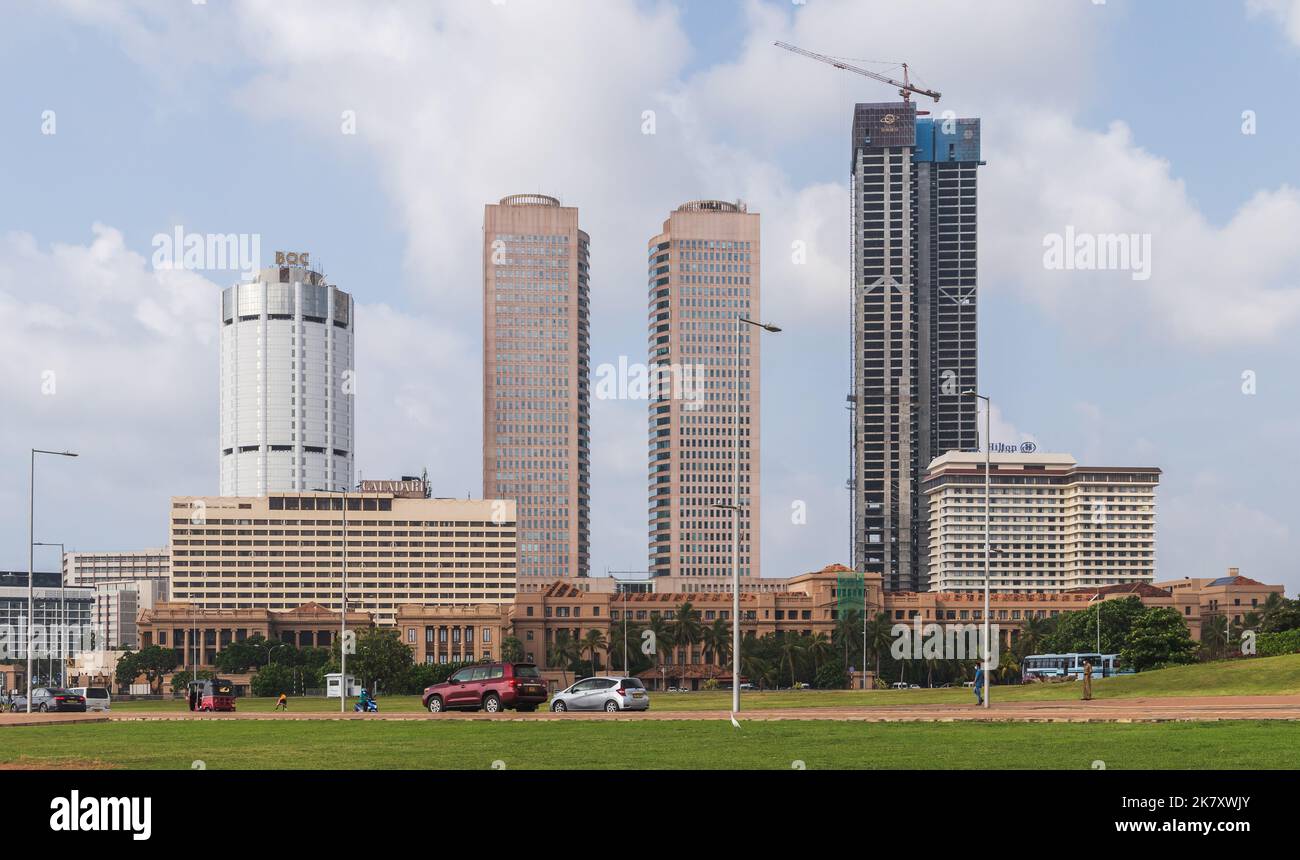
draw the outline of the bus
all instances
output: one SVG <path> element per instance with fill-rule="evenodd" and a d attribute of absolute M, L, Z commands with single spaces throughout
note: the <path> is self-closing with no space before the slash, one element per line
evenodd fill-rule
<path fill-rule="evenodd" d="M 1065 679 L 1078 680 L 1083 678 L 1085 660 L 1092 663 L 1094 678 L 1110 677 L 1119 674 L 1131 674 L 1132 670 L 1122 666 L 1118 654 L 1087 653 L 1041 654 L 1027 656 L 1022 662 L 1022 680 L 1026 682 L 1038 680 Z"/>

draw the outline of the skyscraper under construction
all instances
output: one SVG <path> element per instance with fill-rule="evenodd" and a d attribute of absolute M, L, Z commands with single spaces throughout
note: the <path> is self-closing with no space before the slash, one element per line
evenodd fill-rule
<path fill-rule="evenodd" d="M 914 103 L 904 102 L 856 104 L 852 127 L 851 160 L 853 311 L 850 409 L 852 424 L 850 487 L 855 570 L 881 570 L 885 588 L 897 591 L 928 590 L 928 514 L 920 487 L 922 474 L 932 459 L 948 451 L 977 449 L 977 400 L 962 393 L 977 388 L 977 167 L 981 165 L 979 119 L 918 117 Z"/>

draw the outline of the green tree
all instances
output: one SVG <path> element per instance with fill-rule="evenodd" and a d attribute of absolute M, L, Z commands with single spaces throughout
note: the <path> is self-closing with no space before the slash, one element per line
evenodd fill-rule
<path fill-rule="evenodd" d="M 503 639 L 501 651 L 503 660 L 507 662 L 521 662 L 524 658 L 524 649 L 523 644 L 516 636 L 508 636 Z"/>
<path fill-rule="evenodd" d="M 291 644 L 269 641 L 260 634 L 255 634 L 243 640 L 232 642 L 221 649 L 217 654 L 214 663 L 219 672 L 230 674 L 243 673 L 266 665 L 270 648 L 276 648 L 275 657 L 283 661 L 286 650 L 295 650 Z"/>
<path fill-rule="evenodd" d="M 398 689 L 406 671 L 412 664 L 412 653 L 410 647 L 400 641 L 399 630 L 377 627 L 360 631 L 356 639 L 356 653 L 348 655 L 347 663 L 349 675 L 355 675 L 362 685 L 373 693 L 380 683 Z M 334 649 L 335 667 L 339 658 L 338 649 L 343 641 L 339 638 Z"/>
<path fill-rule="evenodd" d="M 823 664 L 817 671 L 814 678 L 813 686 L 819 689 L 846 689 L 849 685 L 849 678 L 845 667 L 838 657 Z"/>
<path fill-rule="evenodd" d="M 832 641 L 842 652 L 843 665 L 848 667 L 861 651 L 863 627 L 863 614 L 857 609 L 849 609 L 838 616 L 832 637 Z"/>
<path fill-rule="evenodd" d="M 1265 601 L 1260 610 L 1261 619 L 1260 632 L 1277 633 L 1300 628 L 1300 599 L 1290 600 L 1273 593 Z"/>
<path fill-rule="evenodd" d="M 128 689 L 138 676 L 142 674 L 138 654 L 127 649 L 119 659 L 116 665 L 114 674 L 115 680 L 120 689 Z"/>
<path fill-rule="evenodd" d="M 889 652 L 893 637 L 892 632 L 892 625 L 888 613 L 880 612 L 868 623 L 867 634 L 867 647 L 868 655 L 874 658 L 876 679 L 881 679 L 881 657 Z"/>
<path fill-rule="evenodd" d="M 652 633 L 652 640 L 656 662 L 661 669 L 671 664 L 674 641 L 674 624 L 661 615 L 653 615 L 647 627 Z"/>
<path fill-rule="evenodd" d="M 252 677 L 250 681 L 250 690 L 254 696 L 265 697 L 278 697 L 279 693 L 296 694 L 299 688 L 298 670 L 290 664 L 272 663 L 259 669 Z"/>
<path fill-rule="evenodd" d="M 817 674 L 819 663 L 832 653 L 833 647 L 830 639 L 825 632 L 818 632 L 806 640 L 805 649 L 813 664 L 813 677 Z"/>
<path fill-rule="evenodd" d="M 142 649 L 135 655 L 136 661 L 137 674 L 143 674 L 151 687 L 161 691 L 161 681 L 163 676 L 175 669 L 178 661 L 174 651 L 157 645 L 151 645 Z"/>
<path fill-rule="evenodd" d="M 547 665 L 553 667 L 559 667 L 562 672 L 563 686 L 568 687 L 567 674 L 573 663 L 581 659 L 581 649 L 579 644 L 571 635 L 567 629 L 560 629 L 555 632 L 554 641 L 547 655 Z"/>
<path fill-rule="evenodd" d="M 1134 621 L 1125 646 L 1120 650 L 1123 662 L 1138 671 L 1174 664 L 1190 663 L 1194 661 L 1197 648 L 1191 637 L 1182 615 L 1172 607 L 1149 607 Z"/>
<path fill-rule="evenodd" d="M 796 660 L 805 652 L 805 648 L 799 636 L 792 634 L 787 634 L 781 638 L 780 651 L 782 662 L 788 665 L 790 674 L 790 686 L 794 687 L 796 683 L 795 672 Z"/>
<path fill-rule="evenodd" d="M 729 663 L 732 641 L 732 629 L 730 624 L 722 618 L 718 618 L 701 630 L 701 642 L 703 646 L 705 659 L 711 665 L 721 669 Z"/>
<path fill-rule="evenodd" d="M 1087 653 L 1097 649 L 1097 618 L 1099 612 L 1101 619 L 1101 653 L 1117 653 L 1122 649 L 1136 620 L 1147 610 L 1138 596 L 1130 596 L 1124 599 L 1097 601 L 1085 610 L 1063 613 L 1056 620 L 1055 630 L 1044 638 L 1044 650 L 1053 653 Z"/>
<path fill-rule="evenodd" d="M 607 651 L 608 645 L 604 631 L 597 628 L 590 628 L 579 642 L 579 652 L 587 654 L 592 668 L 592 674 L 596 673 L 597 655 L 599 651 Z"/>
<path fill-rule="evenodd" d="M 689 649 L 701 641 L 703 629 L 698 610 L 695 609 L 690 601 L 686 601 L 678 609 L 674 617 L 671 628 L 673 641 L 676 646 Z"/>

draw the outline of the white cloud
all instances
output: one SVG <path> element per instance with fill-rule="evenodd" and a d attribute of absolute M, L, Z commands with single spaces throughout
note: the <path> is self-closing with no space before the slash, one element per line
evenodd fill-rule
<path fill-rule="evenodd" d="M 1295 45 L 1300 46 L 1300 0 L 1248 0 L 1247 6 L 1251 14 L 1268 14 L 1274 17 L 1283 28 L 1285 34 Z"/>

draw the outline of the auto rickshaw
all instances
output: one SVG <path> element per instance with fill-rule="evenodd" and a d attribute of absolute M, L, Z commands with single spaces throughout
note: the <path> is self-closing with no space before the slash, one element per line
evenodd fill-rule
<path fill-rule="evenodd" d="M 190 711 L 225 712 L 236 711 L 234 687 L 230 681 L 218 678 L 190 682 L 188 686 L 188 703 Z"/>

